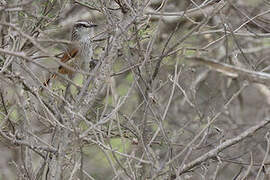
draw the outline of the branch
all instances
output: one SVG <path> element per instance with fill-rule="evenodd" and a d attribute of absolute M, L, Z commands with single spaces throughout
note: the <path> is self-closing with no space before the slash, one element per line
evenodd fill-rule
<path fill-rule="evenodd" d="M 244 68 L 231 65 L 223 63 L 218 62 L 201 57 L 186 57 L 186 59 L 187 59 L 193 63 L 201 65 L 204 65 L 218 72 L 220 72 L 230 77 L 235 78 L 241 78 L 250 81 L 263 84 L 270 85 L 270 73 L 260 72 L 249 70 Z"/>
<path fill-rule="evenodd" d="M 207 160 L 216 156 L 217 156 L 218 153 L 231 146 L 243 140 L 249 136 L 253 135 L 256 131 L 264 127 L 268 124 L 270 123 L 270 119 L 265 119 L 257 125 L 254 126 L 245 131 L 238 136 L 234 138 L 230 139 L 219 145 L 219 146 L 212 150 L 202 156 L 198 158 L 186 165 L 184 165 L 184 166 L 180 172 L 180 175 L 188 171 L 198 165 Z"/>

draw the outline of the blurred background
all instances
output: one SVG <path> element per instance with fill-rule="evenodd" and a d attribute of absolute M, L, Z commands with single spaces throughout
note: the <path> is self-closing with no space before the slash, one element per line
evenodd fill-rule
<path fill-rule="evenodd" d="M 225 179 L 269 179 L 269 145 L 270 65 L 269 57 L 270 37 L 270 1 L 264 0 L 87 0 L 0 0 L 0 175 L 0 180 L 13 179 L 142 179 Z M 75 22 L 80 19 L 91 21 L 98 25 L 95 29 L 95 35 L 92 39 L 94 53 L 92 59 L 94 64 L 90 72 L 77 71 L 75 78 L 57 74 L 60 59 L 70 46 L 70 37 L 72 28 Z M 56 72 L 56 76 L 47 87 L 43 83 Z"/>

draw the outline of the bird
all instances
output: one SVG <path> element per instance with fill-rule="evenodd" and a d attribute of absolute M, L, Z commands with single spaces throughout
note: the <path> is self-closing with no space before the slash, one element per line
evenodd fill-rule
<path fill-rule="evenodd" d="M 91 66 L 93 66 L 92 57 L 93 53 L 92 44 L 92 39 L 94 35 L 94 27 L 97 27 L 98 25 L 93 23 L 93 22 L 85 20 L 79 20 L 74 23 L 71 33 L 71 35 L 70 39 L 71 43 L 67 50 L 63 55 L 60 60 L 63 63 L 69 63 L 70 68 L 60 65 L 58 69 L 58 73 L 62 74 L 66 74 L 70 77 L 75 73 L 74 69 L 82 68 L 83 70 L 88 71 L 90 70 Z M 42 84 L 47 87 L 50 81 L 50 80 L 55 78 L 57 74 L 53 74 Z"/>

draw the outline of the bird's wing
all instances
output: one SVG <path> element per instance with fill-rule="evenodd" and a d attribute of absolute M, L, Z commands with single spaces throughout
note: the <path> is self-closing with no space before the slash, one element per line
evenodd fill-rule
<path fill-rule="evenodd" d="M 72 49 L 70 52 L 66 52 L 61 59 L 61 62 L 65 63 L 69 61 L 71 59 L 75 57 L 78 53 L 78 49 L 76 48 Z"/>
<path fill-rule="evenodd" d="M 73 58 L 78 54 L 78 49 L 76 48 L 72 49 L 71 51 L 64 53 L 63 57 L 59 60 L 63 63 L 66 63 L 67 62 Z M 69 70 L 66 68 L 62 66 L 59 66 L 58 71 L 59 73 L 64 74 L 68 74 L 72 72 L 73 71 Z M 56 76 L 56 74 L 52 74 L 51 77 L 50 77 L 43 83 L 46 87 L 49 84 L 50 80 L 55 78 Z"/>

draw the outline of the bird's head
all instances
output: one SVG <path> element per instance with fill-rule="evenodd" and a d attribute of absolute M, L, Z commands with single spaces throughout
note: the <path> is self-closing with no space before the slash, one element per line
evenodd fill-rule
<path fill-rule="evenodd" d="M 75 40 L 80 40 L 82 38 L 89 38 L 93 37 L 94 31 L 93 31 L 95 26 L 96 27 L 97 25 L 89 21 L 84 20 L 80 20 L 76 22 L 75 23 L 73 27 L 72 34 L 72 39 Z"/>

